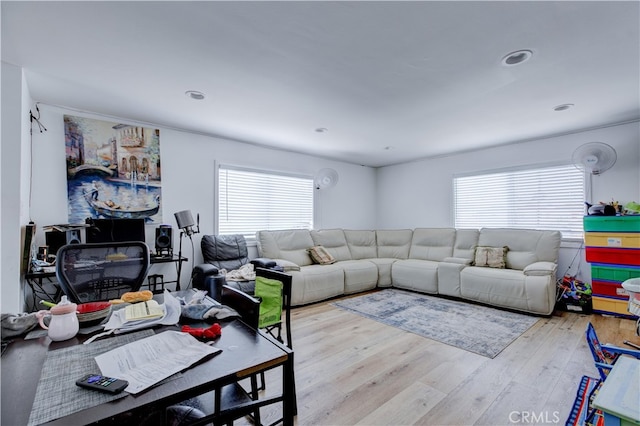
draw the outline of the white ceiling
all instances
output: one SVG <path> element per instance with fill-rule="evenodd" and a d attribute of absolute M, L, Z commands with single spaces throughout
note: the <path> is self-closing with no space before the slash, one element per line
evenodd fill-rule
<path fill-rule="evenodd" d="M 23 67 L 33 101 L 112 116 L 372 166 L 381 166 L 432 156 L 560 134 L 638 119 L 640 115 L 640 3 L 636 1 L 425 2 L 323 2 L 21 2 L 2 1 L 2 60 Z M 505 55 L 521 48 L 534 52 L 530 61 L 508 68 L 500 64 Z M 188 89 L 206 93 L 204 101 L 193 101 L 184 95 Z M 553 108 L 565 102 L 576 106 L 558 113 Z"/>

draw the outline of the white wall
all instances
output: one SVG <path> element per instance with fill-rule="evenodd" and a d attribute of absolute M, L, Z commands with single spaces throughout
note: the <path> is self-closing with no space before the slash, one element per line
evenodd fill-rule
<path fill-rule="evenodd" d="M 0 174 L 0 184 L 2 195 L 0 203 L 0 259 L 1 307 L 2 313 L 13 313 L 22 311 L 21 275 L 22 237 L 24 233 L 24 226 L 28 221 L 28 208 L 25 204 L 29 200 L 25 195 L 27 187 L 21 183 L 21 178 L 28 174 L 28 157 L 29 93 L 21 68 L 2 62 L 1 67 L 1 88 L 2 98 L 1 102 L 2 140 L 0 154 L 1 167 Z"/>
<path fill-rule="evenodd" d="M 194 236 L 194 252 L 188 239 L 183 240 L 183 255 L 199 263 L 202 259 L 199 244 L 201 235 L 214 233 L 215 219 L 214 197 L 215 179 L 214 165 L 221 163 L 279 171 L 312 176 L 321 168 L 334 168 L 340 176 L 338 184 L 333 188 L 316 191 L 315 228 L 343 227 L 360 228 L 373 228 L 375 224 L 375 169 L 283 151 L 263 148 L 249 144 L 220 139 L 157 126 L 160 130 L 160 139 L 162 178 L 163 222 L 174 227 L 174 249 L 177 253 L 179 243 L 174 212 L 190 209 L 195 217 L 199 212 L 201 233 Z M 31 215 L 38 227 L 36 238 L 39 244 L 45 244 L 42 226 L 68 222 L 63 114 L 138 125 L 123 118 L 106 117 L 40 104 L 41 121 L 49 130 L 44 133 L 34 133 L 33 140 L 33 195 Z M 149 225 L 146 231 L 147 242 L 153 251 L 156 225 Z M 192 265 L 191 261 L 183 266 L 182 284 L 187 284 Z M 154 265 L 152 273 L 165 273 L 157 270 L 161 265 Z M 172 272 L 166 272 L 165 280 L 171 279 Z M 255 256 L 256 252 L 253 248 L 250 254 Z"/>
<path fill-rule="evenodd" d="M 455 174 L 564 161 L 570 163 L 574 150 L 582 144 L 595 141 L 607 143 L 616 149 L 618 158 L 613 168 L 599 176 L 593 177 L 593 201 L 610 201 L 614 199 L 621 202 L 635 201 L 640 202 L 640 124 L 636 122 L 627 124 L 556 137 L 440 157 L 380 168 L 377 173 L 378 189 L 378 228 L 452 227 L 454 222 L 453 214 L 452 179 Z M 563 275 L 576 252 L 575 245 L 564 243 L 560 253 L 559 274 Z M 590 272 L 582 251 L 581 277 L 590 282 Z"/>

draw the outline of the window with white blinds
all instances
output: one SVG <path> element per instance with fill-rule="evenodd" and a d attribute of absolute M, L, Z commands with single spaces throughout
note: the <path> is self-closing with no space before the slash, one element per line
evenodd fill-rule
<path fill-rule="evenodd" d="M 585 173 L 572 165 L 562 165 L 537 168 L 512 170 L 454 177 L 455 228 L 503 227 L 550 230 L 562 231 L 563 238 L 582 238 L 585 194 Z"/>
<path fill-rule="evenodd" d="M 243 234 L 247 240 L 254 240 L 257 230 L 302 229 L 311 229 L 313 225 L 313 197 L 314 191 L 312 178 L 302 177 L 255 170 L 230 167 L 221 165 L 218 172 L 218 234 Z"/>

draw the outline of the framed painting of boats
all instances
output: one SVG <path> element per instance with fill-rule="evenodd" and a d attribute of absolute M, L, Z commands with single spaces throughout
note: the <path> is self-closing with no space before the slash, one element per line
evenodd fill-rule
<path fill-rule="evenodd" d="M 160 130 L 156 129 L 68 115 L 64 115 L 64 119 L 69 223 L 84 223 L 87 218 L 143 218 L 147 224 L 162 223 L 160 148 Z"/>

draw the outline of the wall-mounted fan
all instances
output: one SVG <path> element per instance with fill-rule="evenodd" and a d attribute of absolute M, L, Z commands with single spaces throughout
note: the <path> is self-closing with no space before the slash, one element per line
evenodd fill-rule
<path fill-rule="evenodd" d="M 336 185 L 339 177 L 337 172 L 334 169 L 326 168 L 319 171 L 314 178 L 314 184 L 317 189 L 325 189 L 330 188 Z"/>
<path fill-rule="evenodd" d="M 599 175 L 612 167 L 615 163 L 617 159 L 617 155 L 615 149 L 606 143 L 598 142 L 591 142 L 579 146 L 574 152 L 572 158 L 573 163 L 579 168 L 584 168 L 584 170 L 594 175 Z"/>

